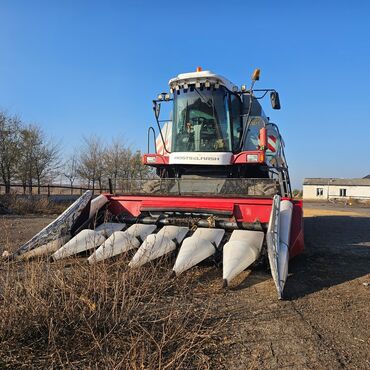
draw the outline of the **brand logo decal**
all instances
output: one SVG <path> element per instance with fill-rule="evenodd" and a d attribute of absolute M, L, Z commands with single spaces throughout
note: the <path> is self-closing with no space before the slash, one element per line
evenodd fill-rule
<path fill-rule="evenodd" d="M 220 159 L 219 157 L 205 156 L 174 156 L 174 160 L 189 160 L 206 161 L 220 161 Z"/>

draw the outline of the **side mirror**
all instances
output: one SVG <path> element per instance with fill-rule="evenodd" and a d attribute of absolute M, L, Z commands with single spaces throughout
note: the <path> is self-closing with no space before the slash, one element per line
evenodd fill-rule
<path fill-rule="evenodd" d="M 155 101 L 153 101 L 153 108 L 155 116 L 157 120 L 159 119 L 161 104 Z"/>
<path fill-rule="evenodd" d="M 270 99 L 272 107 L 272 108 L 277 110 L 281 109 L 280 101 L 278 92 L 274 91 L 273 90 L 270 94 Z"/>

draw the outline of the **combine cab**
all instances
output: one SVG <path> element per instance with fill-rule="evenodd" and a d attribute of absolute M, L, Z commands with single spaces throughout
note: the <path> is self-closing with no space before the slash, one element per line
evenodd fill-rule
<path fill-rule="evenodd" d="M 158 132 L 153 153 L 142 156 L 144 164 L 154 167 L 157 176 L 149 180 L 129 182 L 125 194 L 102 194 L 90 202 L 92 195 L 89 191 L 50 225 L 18 250 L 13 257 L 23 258 L 52 253 L 52 259 L 57 260 L 82 252 L 91 251 L 88 261 L 93 265 L 136 248 L 136 253 L 128 265 L 133 268 L 137 268 L 174 250 L 177 255 L 172 275 L 178 275 L 209 257 L 222 261 L 224 286 L 228 285 L 239 273 L 261 259 L 268 261 L 278 294 L 282 298 L 288 271 L 288 260 L 303 251 L 302 203 L 292 199 L 291 189 L 283 142 L 278 127 L 265 116 L 259 101 L 269 93 L 273 109 L 280 109 L 279 94 L 273 89 L 254 89 L 254 84 L 259 78 L 259 69 L 254 72 L 250 89 L 243 85 L 240 89 L 222 76 L 198 68 L 196 72 L 181 74 L 169 81 L 170 93 L 161 93 L 153 103 Z M 114 223 L 101 223 L 93 229 L 88 228 L 92 220 L 103 208 L 108 210 Z M 171 120 L 160 120 L 160 108 L 163 103 L 172 104 Z M 150 128 L 148 135 L 156 130 Z"/>

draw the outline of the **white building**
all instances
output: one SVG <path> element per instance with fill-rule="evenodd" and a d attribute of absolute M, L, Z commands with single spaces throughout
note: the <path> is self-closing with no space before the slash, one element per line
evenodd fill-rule
<path fill-rule="evenodd" d="M 325 178 L 305 178 L 303 184 L 303 199 L 310 200 L 345 200 L 349 199 L 370 200 L 370 178 L 356 179 Z"/>

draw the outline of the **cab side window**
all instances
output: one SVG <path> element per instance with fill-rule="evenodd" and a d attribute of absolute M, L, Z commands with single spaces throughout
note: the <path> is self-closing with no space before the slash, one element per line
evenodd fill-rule
<path fill-rule="evenodd" d="M 249 123 L 249 128 L 244 148 L 244 150 L 249 151 L 254 151 L 259 149 L 260 142 L 259 141 L 260 128 L 264 127 L 264 121 L 259 117 L 251 117 Z"/>
<path fill-rule="evenodd" d="M 234 94 L 230 94 L 230 113 L 232 126 L 233 140 L 233 147 L 235 151 L 238 147 L 240 143 L 240 139 L 242 134 L 242 129 L 241 108 L 241 104 L 240 100 L 238 96 Z"/>

